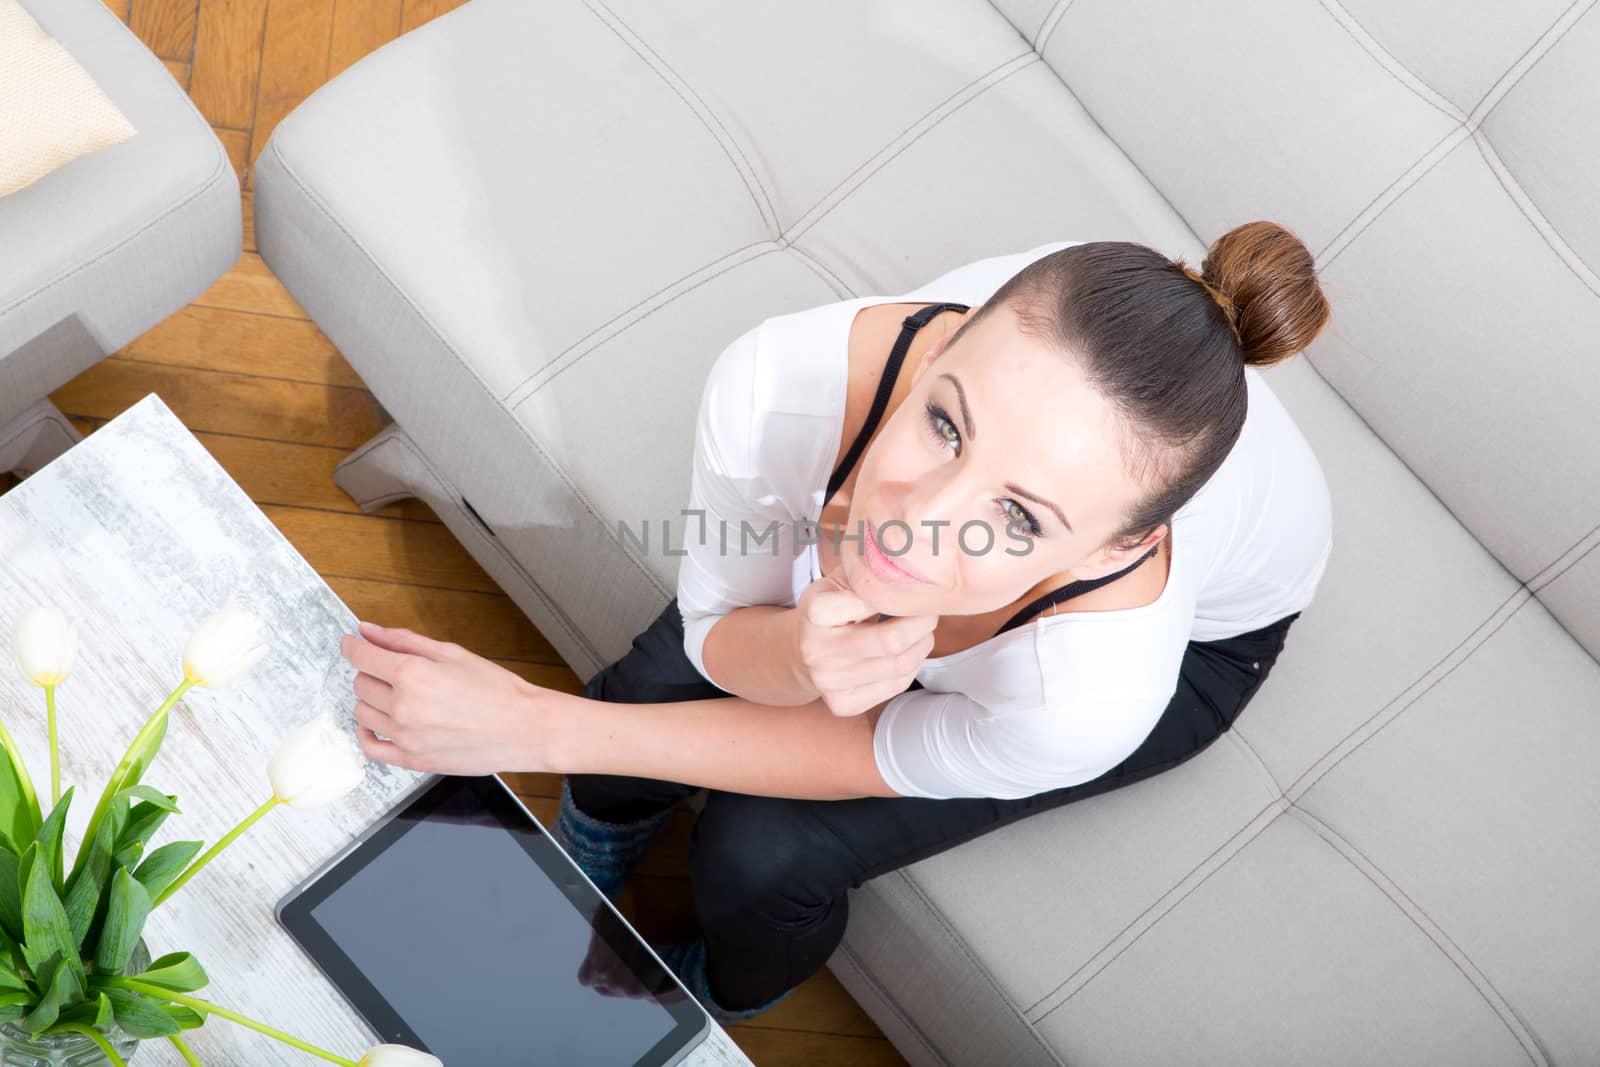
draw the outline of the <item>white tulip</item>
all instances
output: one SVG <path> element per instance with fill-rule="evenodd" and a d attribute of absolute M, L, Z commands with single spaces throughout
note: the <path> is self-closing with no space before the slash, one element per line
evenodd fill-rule
<path fill-rule="evenodd" d="M 362 784 L 365 778 L 365 757 L 350 734 L 336 725 L 331 715 L 324 713 L 301 725 L 283 741 L 268 762 L 268 774 L 275 796 L 289 806 L 303 810 L 319 807 L 340 799 Z"/>
<path fill-rule="evenodd" d="M 358 1067 L 443 1067 L 442 1061 L 436 1057 L 409 1047 L 395 1044 L 384 1044 L 371 1048 L 358 1063 Z"/>
<path fill-rule="evenodd" d="M 268 651 L 267 645 L 263 642 L 259 620 L 249 612 L 230 605 L 209 616 L 195 631 L 185 647 L 183 661 L 185 676 L 191 682 L 210 689 L 223 688 L 253 668 Z"/>
<path fill-rule="evenodd" d="M 77 625 L 59 608 L 45 606 L 29 608 L 20 616 L 14 627 L 12 647 L 13 657 L 30 683 L 43 687 L 58 685 L 69 675 L 75 663 L 79 644 Z"/>

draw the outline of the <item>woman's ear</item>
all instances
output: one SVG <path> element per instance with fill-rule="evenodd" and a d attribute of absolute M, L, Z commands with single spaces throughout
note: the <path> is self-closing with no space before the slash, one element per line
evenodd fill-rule
<path fill-rule="evenodd" d="M 1161 524 L 1136 545 L 1126 548 L 1105 548 L 1102 558 L 1106 563 L 1104 573 L 1113 573 L 1129 566 L 1149 552 L 1169 533 L 1169 525 Z"/>

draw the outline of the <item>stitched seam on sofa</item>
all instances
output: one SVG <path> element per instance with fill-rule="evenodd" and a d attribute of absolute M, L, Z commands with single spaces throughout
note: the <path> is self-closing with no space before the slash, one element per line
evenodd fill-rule
<path fill-rule="evenodd" d="M 557 622 L 574 642 L 586 650 L 596 662 L 605 663 L 604 658 L 530 574 L 499 544 L 484 536 L 474 527 L 473 532 L 480 543 L 505 561 L 543 602 Z M 411 439 L 396 425 L 397 433 L 378 443 L 378 448 L 393 444 L 410 453 L 425 472 L 435 480 L 445 496 L 453 501 L 457 495 L 455 488 Z"/>
<path fill-rule="evenodd" d="M 1250 819 L 1241 830 L 1229 836 L 1176 883 L 1112 936 L 1080 966 L 1028 1009 L 1030 1015 L 1049 1001 L 1081 975 L 1085 975 L 1078 987 L 1038 1016 L 1035 1025 L 1040 1025 L 1052 1013 L 1064 1005 L 1090 985 L 1097 976 L 1138 943 L 1169 913 L 1231 861 L 1232 856 L 1243 850 L 1288 810 L 1289 802 L 1283 798 L 1275 798 Z M 1175 900 L 1162 907 L 1177 887 L 1231 847 L 1230 856 L 1199 879 Z M 1154 917 L 1124 945 L 1086 975 L 1094 960 L 1154 912 Z M 1253 832 L 1241 840 L 1241 836 L 1267 812 L 1275 807 L 1279 809 L 1278 815 L 1266 820 Z"/>
<path fill-rule="evenodd" d="M 841 300 L 853 299 L 860 296 L 819 260 L 798 246 L 791 244 L 786 247 L 787 251 L 799 259 L 803 265 L 810 269 L 835 291 L 835 295 Z"/>
<path fill-rule="evenodd" d="M 0 308 L 0 317 L 7 315 L 47 290 L 63 283 L 78 274 L 97 266 L 138 239 L 173 215 L 212 190 L 232 166 L 219 142 L 217 146 L 217 166 L 206 179 L 189 194 L 143 226 L 96 253 L 88 260 L 42 283 L 10 304 Z"/>
<path fill-rule="evenodd" d="M 1511 1006 L 1487 976 L 1446 932 L 1441 924 L 1404 891 L 1400 884 L 1349 839 L 1309 810 L 1291 801 L 1293 812 L 1390 901 L 1403 916 L 1444 955 L 1470 985 L 1526 1052 L 1530 1039 L 1541 1055 L 1528 1054 L 1531 1061 L 1544 1067 L 1549 1063 L 1548 1056 L 1530 1029 L 1524 1034 L 1514 1022 L 1505 1015 Z M 1426 920 L 1427 925 L 1417 919 L 1419 915 Z"/>
<path fill-rule="evenodd" d="M 1560 555 L 1555 562 L 1529 580 L 1527 584 L 1531 591 L 1537 594 L 1562 576 L 1600 546 L 1600 540 L 1596 540 L 1586 547 L 1582 547 L 1585 541 L 1591 541 L 1600 531 L 1600 526 L 1596 526 Z M 1576 551 L 1577 555 L 1563 564 L 1562 560 Z M 1547 576 L 1545 572 L 1558 566 L 1559 570 Z"/>
<path fill-rule="evenodd" d="M 1314 253 L 1319 273 L 1336 261 L 1359 236 L 1454 151 L 1457 144 L 1471 135 L 1464 125 L 1458 124 L 1450 128 L 1440 139 L 1430 146 L 1408 167 L 1354 214 L 1349 222 L 1334 235 L 1323 248 Z"/>
<path fill-rule="evenodd" d="M 1238 721 L 1233 726 L 1223 732 L 1223 737 L 1230 737 L 1239 745 L 1262 773 L 1273 790 L 1283 797 L 1283 786 L 1278 781 L 1265 761 L 1240 731 Z"/>
<path fill-rule="evenodd" d="M 1395 56 L 1362 25 L 1356 17 L 1336 0 L 1320 0 L 1321 5 L 1358 46 L 1415 96 L 1456 122 L 1466 123 L 1468 115 Z"/>
<path fill-rule="evenodd" d="M 1062 0 L 1048 13 L 1045 20 L 1041 25 L 1032 46 L 1042 56 L 1063 18 L 1067 9 L 1071 6 L 1072 0 Z"/>
<path fill-rule="evenodd" d="M 323 215 L 327 222 L 361 253 L 372 268 L 429 331 L 443 350 L 449 354 L 490 401 L 503 410 L 514 428 L 526 440 L 554 474 L 571 492 L 574 498 L 598 521 L 602 517 L 587 496 L 572 482 L 563 468 L 553 462 L 537 440 L 511 411 L 507 410 L 471 365 L 455 349 L 422 308 L 395 281 L 355 236 L 332 214 L 315 193 L 296 173 L 284 155 L 277 139 L 272 138 L 267 147 L 289 180 L 293 181 L 308 201 Z M 664 595 L 670 596 L 672 591 L 663 588 L 649 568 L 643 566 L 624 549 L 623 554 L 635 563 L 643 577 Z"/>
<path fill-rule="evenodd" d="M 884 146 L 846 175 L 833 187 L 797 217 L 789 230 L 780 236 L 786 241 L 792 242 L 824 218 L 882 168 L 946 119 L 1014 75 L 1041 61 L 1030 49 L 1008 58 L 978 78 L 962 86 L 935 105 L 886 142 Z"/>
<path fill-rule="evenodd" d="M 1537 599 L 1521 584 L 1499 605 L 1486 621 L 1477 627 L 1419 678 L 1398 695 L 1356 726 L 1327 751 L 1332 753 L 1382 718 L 1367 734 L 1318 772 L 1326 756 L 1304 772 L 1284 793 L 1293 804 L 1347 758 L 1371 741 L 1464 664 L 1529 602 Z M 1435 673 L 1435 677 L 1407 700 L 1405 694 L 1415 689 L 1418 683 Z M 1508 611 L 1506 607 L 1521 598 L 1521 602 Z M 1317 776 L 1306 781 L 1315 771 Z M 1445 666 L 1453 657 L 1455 662 Z"/>
<path fill-rule="evenodd" d="M 513 409 L 519 406 L 590 352 L 657 312 L 675 303 L 684 296 L 721 276 L 783 249 L 764 240 L 734 250 L 655 291 L 601 324 L 525 377 L 507 394 L 504 402 Z M 703 272 L 731 259 L 726 265 L 710 274 Z M 745 252 L 759 248 L 764 249 L 755 255 L 743 256 Z M 624 322 L 624 316 L 642 308 L 638 314 Z M 553 367 L 557 368 L 541 380 L 540 376 Z M 703 275 L 686 287 L 685 281 Z"/>
<path fill-rule="evenodd" d="M 1472 140 L 1484 161 L 1510 199 L 1561 261 L 1585 287 L 1600 296 L 1600 277 L 1579 252 L 1568 244 L 1538 206 L 1532 196 L 1511 170 L 1510 166 L 1499 154 L 1485 134 L 1475 130 Z"/>
<path fill-rule="evenodd" d="M 623 20 L 598 0 L 584 0 L 585 5 L 665 83 L 696 116 L 722 149 L 739 174 L 763 218 L 776 236 L 780 227 L 772 200 L 760 177 L 717 115 L 706 105 L 686 79 L 682 78 L 646 41 Z M 612 22 L 601 16 L 595 8 L 603 9 Z M 617 31 L 620 25 L 634 40 Z M 685 91 L 693 97 L 699 108 L 685 96 Z M 641 46 L 651 54 L 647 57 Z M 718 129 L 710 128 L 713 121 Z"/>
<path fill-rule="evenodd" d="M 830 197 L 851 184 L 851 180 L 869 168 L 873 168 L 861 179 L 862 183 L 879 170 L 882 165 L 906 150 L 904 144 L 880 164 L 873 166 L 887 151 L 894 148 L 894 142 L 900 141 L 922 125 L 924 133 L 980 96 L 1037 60 L 1038 56 L 997 77 L 998 73 L 1020 59 L 1027 59 L 1031 50 L 1012 55 L 959 88 L 913 120 L 905 128 L 883 143 L 883 147 L 860 163 L 854 170 L 839 179 L 834 186 L 815 200 L 808 209 L 797 215 L 785 234 L 781 234 L 781 238 L 790 242 L 806 232 L 821 218 L 838 206 L 837 202 L 833 203 L 817 218 L 807 222 L 808 216 L 829 201 Z M 971 95 L 954 105 L 950 102 L 962 98 L 963 94 Z M 923 135 L 919 133 L 908 144 L 913 144 Z M 856 182 L 856 187 L 861 186 L 861 182 Z"/>
<path fill-rule="evenodd" d="M 966 958 L 970 966 L 989 986 L 1000 1003 L 1010 1010 L 1026 1031 L 1052 1060 L 1061 1067 L 1068 1067 L 1065 1063 L 1038 1031 L 1035 1025 L 1004 991 L 987 967 L 976 958 L 966 941 L 955 932 L 942 912 L 934 906 L 915 879 L 906 869 L 902 868 L 889 873 L 898 875 L 939 925 L 948 939 Z"/>
<path fill-rule="evenodd" d="M 842 955 L 848 967 L 852 968 L 861 982 L 867 985 L 876 993 L 879 1000 L 919 1043 L 927 1054 L 949 1067 L 954 1067 L 921 1028 L 905 1013 L 877 979 L 867 969 L 861 959 L 846 945 L 842 943 L 836 948 L 835 955 Z"/>
<path fill-rule="evenodd" d="M 1580 20 L 1595 0 L 1574 0 L 1537 39 L 1526 48 L 1489 89 L 1472 110 L 1473 115 L 1483 111 L 1474 124 L 1474 128 L 1486 121 L 1487 117 L 1522 79 Z"/>

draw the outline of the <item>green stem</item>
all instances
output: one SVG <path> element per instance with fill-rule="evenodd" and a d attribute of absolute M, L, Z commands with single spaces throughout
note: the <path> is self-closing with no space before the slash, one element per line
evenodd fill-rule
<path fill-rule="evenodd" d="M 170 1041 L 191 1067 L 204 1067 L 199 1058 L 187 1044 L 177 1035 L 168 1035 Z"/>
<path fill-rule="evenodd" d="M 127 1067 L 126 1061 L 119 1056 L 112 1045 L 107 1041 L 91 1026 L 84 1024 L 69 1023 L 60 1025 L 59 1029 L 84 1033 L 90 1037 L 106 1056 L 113 1067 Z"/>
<path fill-rule="evenodd" d="M 323 1050 L 274 1028 L 210 1002 L 155 985 L 124 977 L 96 976 L 91 980 L 92 984 L 119 987 L 146 994 L 154 998 L 168 1000 L 223 1017 L 342 1067 L 359 1067 L 358 1063 Z"/>
<path fill-rule="evenodd" d="M 72 869 L 71 876 L 75 877 L 91 850 L 90 846 L 113 797 L 123 786 L 125 778 L 132 765 L 134 755 L 162 721 L 170 709 L 195 683 L 186 677 L 153 714 L 149 718 L 130 744 L 127 751 L 108 781 L 81 839 L 82 843 Z"/>
<path fill-rule="evenodd" d="M 58 738 L 56 709 L 54 692 L 55 685 L 45 687 L 48 717 L 48 726 L 51 762 L 51 811 L 59 803 L 60 791 L 59 743 Z"/>
<path fill-rule="evenodd" d="M 35 790 L 19 750 L 11 736 L 2 723 L 0 723 L 0 744 L 4 745 L 8 757 L 13 767 L 26 802 L 33 816 L 33 825 L 36 833 L 43 820 Z M 18 847 L 27 847 L 22 843 L 17 841 Z"/>
<path fill-rule="evenodd" d="M 257 821 L 263 817 L 282 801 L 275 794 L 209 849 L 153 900 L 151 906 L 152 910 L 160 905 Z"/>

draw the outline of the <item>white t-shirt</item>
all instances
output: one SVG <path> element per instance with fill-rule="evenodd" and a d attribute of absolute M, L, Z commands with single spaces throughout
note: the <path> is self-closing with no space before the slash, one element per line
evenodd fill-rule
<path fill-rule="evenodd" d="M 1018 798 L 1095 779 L 1138 749 L 1171 701 L 1188 641 L 1212 641 L 1256 630 L 1309 605 L 1332 550 L 1330 497 L 1321 467 L 1287 412 L 1256 370 L 1247 366 L 1248 412 L 1243 430 L 1224 464 L 1173 518 L 1170 570 L 1163 593 L 1149 605 L 1121 610 L 1042 615 L 958 653 L 926 659 L 916 675 L 924 688 L 900 694 L 887 703 L 874 735 L 875 762 L 888 785 L 901 795 L 935 798 L 974 797 Z M 791 606 L 821 572 L 814 541 L 826 489 L 843 431 L 850 329 L 857 310 L 876 304 L 954 302 L 976 307 L 1032 260 L 1079 242 L 1057 242 L 961 266 L 909 293 L 855 298 L 767 319 L 732 342 L 712 366 L 700 400 L 688 508 L 705 514 L 687 520 L 677 593 L 688 658 L 709 681 L 701 653 L 707 633 L 722 614 L 758 603 Z"/>

